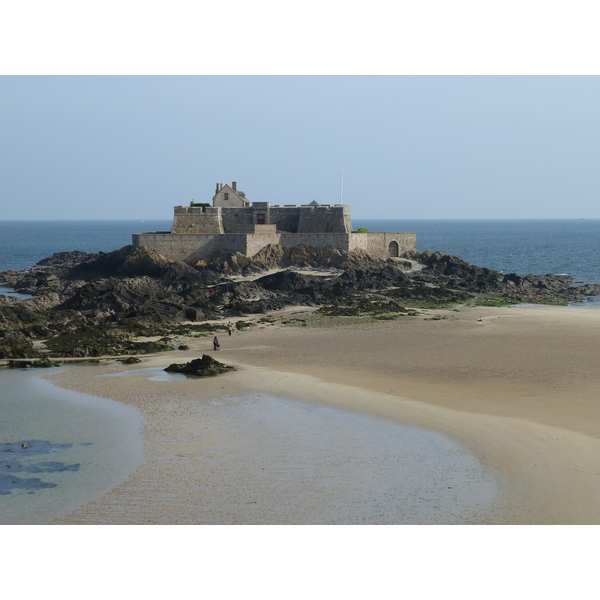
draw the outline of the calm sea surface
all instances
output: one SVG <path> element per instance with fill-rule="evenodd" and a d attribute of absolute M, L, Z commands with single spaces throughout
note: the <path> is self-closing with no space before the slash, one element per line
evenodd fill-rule
<path fill-rule="evenodd" d="M 38 377 L 47 371 L 0 370 L 0 523 L 41 523 L 110 489 L 136 467 L 142 456 L 140 429 L 141 417 L 134 409 L 109 401 L 54 387 Z M 417 232 L 417 250 L 439 251 L 457 256 L 473 264 L 509 273 L 566 274 L 586 283 L 600 283 L 600 220 L 355 220 L 354 228 L 364 227 L 372 231 L 400 231 Z M 170 230 L 171 221 L 140 221 L 0 221 L 0 271 L 26 269 L 55 252 L 79 250 L 87 252 L 109 252 L 131 243 L 131 233 Z M 25 441 L 37 450 L 35 454 L 21 448 Z M 590 302 L 589 307 L 598 307 L 598 303 Z"/>
<path fill-rule="evenodd" d="M 30 268 L 38 261 L 51 255 L 56 252 L 80 250 L 89 253 L 110 252 L 131 243 L 131 234 L 149 231 L 166 231 L 171 229 L 171 221 L 139 221 L 0 221 L 0 271 L 11 269 L 18 270 Z"/>

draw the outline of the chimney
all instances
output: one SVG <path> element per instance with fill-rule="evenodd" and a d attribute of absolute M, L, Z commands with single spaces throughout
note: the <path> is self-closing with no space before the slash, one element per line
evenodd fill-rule
<path fill-rule="evenodd" d="M 217 183 L 216 186 L 215 195 L 219 193 L 219 183 Z"/>
<path fill-rule="evenodd" d="M 237 191 L 237 185 L 235 181 L 233 182 L 232 183 L 232 188 L 234 192 Z"/>

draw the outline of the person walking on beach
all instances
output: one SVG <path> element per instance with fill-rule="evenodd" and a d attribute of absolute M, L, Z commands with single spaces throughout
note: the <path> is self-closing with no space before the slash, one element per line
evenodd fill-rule
<path fill-rule="evenodd" d="M 217 337 L 215 336 L 213 340 L 213 347 L 214 351 L 216 351 L 220 350 L 220 344 Z"/>
<path fill-rule="evenodd" d="M 230 336 L 232 335 L 233 326 L 232 322 L 228 322 L 227 327 L 229 337 Z"/>

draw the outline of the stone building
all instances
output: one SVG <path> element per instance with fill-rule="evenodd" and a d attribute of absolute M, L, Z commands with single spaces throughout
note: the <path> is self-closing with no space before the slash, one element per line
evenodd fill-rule
<path fill-rule="evenodd" d="M 416 249 L 416 234 L 403 232 L 374 232 L 360 233 L 352 231 L 350 207 L 346 205 L 321 205 L 314 201 L 306 205 L 280 205 L 267 202 L 250 202 L 234 181 L 231 186 L 218 183 L 211 204 L 194 204 L 175 207 L 173 224 L 170 232 L 160 232 L 133 234 L 133 246 L 149 248 L 168 258 L 184 261 L 193 264 L 218 252 L 232 253 L 239 252 L 248 256 L 253 256 L 268 244 L 280 244 L 284 247 L 303 245 L 316 248 L 334 248 L 347 251 L 360 249 L 380 257 L 398 256 L 407 251 Z"/>

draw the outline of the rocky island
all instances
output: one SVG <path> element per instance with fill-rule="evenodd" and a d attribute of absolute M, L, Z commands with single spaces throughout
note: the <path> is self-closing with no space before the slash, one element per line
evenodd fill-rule
<path fill-rule="evenodd" d="M 397 258 L 379 258 L 361 250 L 317 249 L 301 245 L 290 248 L 275 244 L 265 247 L 252 258 L 239 253 L 218 253 L 194 266 L 166 258 L 152 250 L 127 246 L 110 253 L 61 252 L 41 261 L 34 268 L 24 271 L 7 271 L 0 273 L 1 284 L 33 297 L 19 300 L 7 295 L 0 295 L 0 359 L 83 358 L 144 354 L 174 349 L 173 337 L 188 335 L 214 335 L 226 331 L 226 320 L 234 321 L 238 330 L 248 326 L 246 317 L 298 305 L 316 308 L 318 314 L 326 316 L 363 316 L 376 319 L 396 319 L 415 314 L 416 309 L 455 305 L 494 306 L 521 303 L 564 304 L 600 294 L 600 285 L 579 285 L 569 276 L 507 274 L 469 264 L 457 257 L 440 253 L 410 251 Z"/>
<path fill-rule="evenodd" d="M 210 356 L 205 354 L 201 358 L 195 359 L 186 363 L 173 363 L 164 369 L 166 372 L 190 375 L 201 377 L 210 377 L 235 370 L 235 367 L 225 365 L 214 359 Z"/>

